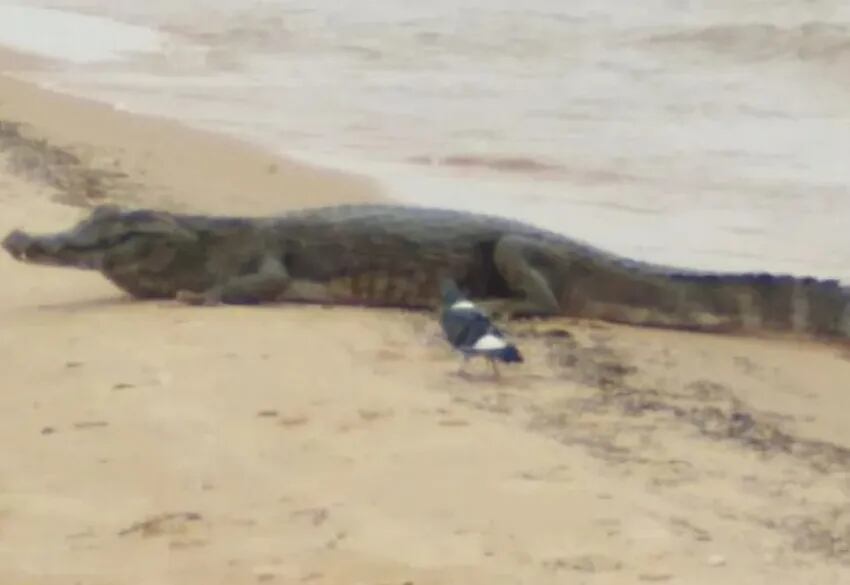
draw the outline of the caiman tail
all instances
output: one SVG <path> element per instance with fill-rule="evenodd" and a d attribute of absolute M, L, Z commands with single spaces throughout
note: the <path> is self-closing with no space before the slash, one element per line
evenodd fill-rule
<path fill-rule="evenodd" d="M 759 273 L 735 274 L 648 270 L 646 266 L 608 266 L 603 269 L 596 265 L 594 270 L 582 270 L 581 266 L 573 266 L 561 289 L 560 302 L 566 314 L 631 324 L 702 331 L 761 333 L 765 332 L 784 332 L 823 338 L 850 338 L 850 289 L 837 281 Z"/>

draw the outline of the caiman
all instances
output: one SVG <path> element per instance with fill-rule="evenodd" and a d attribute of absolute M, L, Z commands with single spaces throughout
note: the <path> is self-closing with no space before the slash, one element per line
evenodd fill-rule
<path fill-rule="evenodd" d="M 439 306 L 441 279 L 452 279 L 479 305 L 504 317 L 561 315 L 639 325 L 707 331 L 788 332 L 832 338 L 850 338 L 850 291 L 837 281 L 759 273 L 711 273 L 667 267 L 628 259 L 565 236 L 513 220 L 467 212 L 397 205 L 346 205 L 302 210 L 271 217 L 215 217 L 101 205 L 68 231 L 37 236 L 16 229 L 5 238 L 2 246 L 14 257 L 24 262 L 98 270 L 122 290 L 139 299 L 172 299 L 191 304 L 299 302 L 433 309 Z"/>

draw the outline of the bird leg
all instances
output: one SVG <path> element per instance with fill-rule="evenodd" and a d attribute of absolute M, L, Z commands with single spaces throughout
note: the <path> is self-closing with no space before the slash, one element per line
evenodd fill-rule
<path fill-rule="evenodd" d="M 491 358 L 487 360 L 490 362 L 493 372 L 493 376 L 496 380 L 501 379 L 501 376 L 500 371 L 496 362 L 494 359 Z"/>
<path fill-rule="evenodd" d="M 467 354 L 463 354 L 463 359 L 460 363 L 459 367 L 456 374 L 461 377 L 467 377 L 466 367 L 468 363 L 470 358 Z"/>

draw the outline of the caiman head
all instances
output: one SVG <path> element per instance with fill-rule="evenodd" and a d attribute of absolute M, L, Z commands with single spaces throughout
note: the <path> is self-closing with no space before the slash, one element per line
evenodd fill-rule
<path fill-rule="evenodd" d="M 93 209 L 90 215 L 68 230 L 53 234 L 31 234 L 18 230 L 12 231 L 2 242 L 3 248 L 15 258 L 28 263 L 101 270 L 111 265 L 163 261 L 179 246 L 196 238 L 195 234 L 181 226 L 175 217 L 165 212 L 146 210 L 124 210 L 114 205 L 102 205 Z"/>

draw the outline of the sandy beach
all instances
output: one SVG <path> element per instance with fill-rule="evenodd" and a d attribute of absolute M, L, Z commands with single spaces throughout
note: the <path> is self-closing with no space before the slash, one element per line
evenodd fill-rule
<path fill-rule="evenodd" d="M 3 456 L 0 460 L 0 582 L 12 584 L 236 585 L 253 583 L 495 585 L 525 583 L 839 584 L 850 582 L 850 435 L 846 412 L 850 356 L 844 349 L 811 342 L 689 334 L 563 320 L 511 326 L 528 362 L 506 372 L 502 382 L 456 377 L 457 358 L 446 347 L 431 316 L 397 311 L 296 306 L 193 308 L 170 303 L 130 301 L 98 274 L 23 265 L 0 255 L 0 354 Z M 214 213 L 264 214 L 304 206 L 379 200 L 384 196 L 371 180 L 295 163 L 237 141 L 61 95 L 0 76 L 0 231 L 65 229 L 89 206 L 103 201 Z M 21 57 L 5 53 L 4 67 Z"/>

